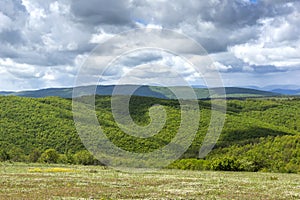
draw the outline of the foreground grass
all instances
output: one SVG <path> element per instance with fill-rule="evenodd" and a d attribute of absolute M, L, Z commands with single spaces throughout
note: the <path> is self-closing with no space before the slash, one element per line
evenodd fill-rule
<path fill-rule="evenodd" d="M 122 172 L 98 166 L 81 166 L 59 165 L 26 164 L 18 163 L 0 163 L 0 199 L 300 199 L 300 175 L 295 174 L 228 172 L 194 171 L 166 170 L 136 173 L 130 172 Z"/>

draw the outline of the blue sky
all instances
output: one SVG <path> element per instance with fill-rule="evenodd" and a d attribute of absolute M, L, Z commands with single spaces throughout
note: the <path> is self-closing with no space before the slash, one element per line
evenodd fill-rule
<path fill-rule="evenodd" d="M 120 1 L 100 0 L 80 1 L 63 0 L 59 1 L 43 0 L 0 0 L 0 79 L 0 91 L 9 90 L 22 90 L 55 87 L 72 87 L 76 78 L 78 71 L 93 49 L 108 39 L 122 32 L 138 28 L 166 28 L 182 33 L 193 39 L 203 46 L 214 63 L 214 67 L 207 70 L 218 70 L 222 76 L 225 86 L 255 86 L 262 87 L 270 85 L 295 85 L 300 88 L 300 1 L 296 0 L 283 1 L 279 0 L 211 0 L 203 1 L 193 0 L 183 1 L 179 0 L 171 1 L 162 0 L 156 1 L 147 0 L 142 2 L 137 0 Z M 133 55 L 110 71 L 110 75 L 103 78 L 101 84 L 113 84 L 116 76 L 126 72 L 132 68 L 147 63 L 160 63 L 173 65 L 177 69 L 188 70 L 175 58 L 145 53 Z M 202 84 L 204 80 L 198 79 L 191 73 L 184 73 L 185 78 L 192 84 Z M 155 82 L 155 78 L 150 81 Z"/>

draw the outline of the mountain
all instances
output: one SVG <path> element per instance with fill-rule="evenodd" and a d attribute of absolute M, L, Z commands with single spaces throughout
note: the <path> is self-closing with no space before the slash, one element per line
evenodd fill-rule
<path fill-rule="evenodd" d="M 55 96 L 65 98 L 72 98 L 73 90 L 73 88 L 48 88 L 46 89 L 35 90 L 29 91 L 24 91 L 18 92 L 6 93 L 6 95 L 10 95 L 28 97 L 35 97 L 37 98 L 51 96 Z M 151 90 L 149 86 L 140 86 L 134 93 L 134 95 L 139 96 L 144 96 L 160 98 L 166 98 L 164 95 Z M 96 93 L 98 95 L 112 95 L 115 87 L 115 85 L 108 85 L 106 86 L 97 86 Z M 118 93 L 115 94 L 120 95 L 130 95 L 130 91 L 137 86 L 131 85 L 120 85 L 119 88 L 120 89 Z M 95 87 L 96 86 L 79 86 L 81 87 L 77 87 L 78 91 L 82 91 L 82 95 L 83 94 L 87 95 L 86 91 L 89 91 Z M 92 94 L 92 91 L 91 93 L 88 94 Z"/>
<path fill-rule="evenodd" d="M 26 97 L 33 97 L 37 98 L 51 96 L 56 96 L 64 98 L 71 98 L 72 96 L 72 88 L 49 88 L 45 89 L 36 90 L 28 91 L 24 91 L 12 93 L 8 94 L 10 95 Z"/>
<path fill-rule="evenodd" d="M 4 95 L 5 96 L 13 93 L 15 92 L 2 91 L 0 91 L 0 95 Z"/>
<path fill-rule="evenodd" d="M 271 92 L 278 93 L 284 95 L 300 95 L 300 86 L 298 85 L 270 85 L 262 87 L 254 86 L 252 86 L 248 85 L 250 86 L 245 86 L 245 88 L 249 88 L 258 90 Z"/>
<path fill-rule="evenodd" d="M 295 90 L 300 88 L 300 86 L 298 85 L 290 85 L 292 84 L 288 85 L 282 85 L 279 84 L 275 85 L 270 85 L 259 88 L 259 89 L 267 91 L 271 91 L 276 89 L 280 89 Z"/>
<path fill-rule="evenodd" d="M 286 95 L 300 95 L 300 89 L 275 89 L 271 91 L 277 93 L 278 93 Z"/>
<path fill-rule="evenodd" d="M 226 95 L 226 97 L 262 97 L 275 96 L 279 96 L 282 94 L 273 92 L 259 90 L 255 89 L 244 88 L 234 87 L 225 87 Z M 221 88 L 212 88 L 212 92 L 213 91 L 217 94 L 221 93 L 219 92 Z M 218 97 L 220 96 L 215 96 Z"/>
<path fill-rule="evenodd" d="M 152 97 L 164 99 L 178 99 L 172 91 L 175 90 L 183 94 L 184 98 L 189 99 L 191 98 L 187 92 L 189 88 L 186 86 L 173 86 L 169 87 L 151 86 L 144 85 L 140 86 L 134 85 L 118 85 L 118 91 L 115 95 L 131 95 L 130 92 L 132 89 L 137 88 L 132 95 L 139 96 Z M 44 89 L 28 91 L 14 92 L 0 92 L 0 95 L 9 95 L 29 97 L 40 97 L 55 96 L 65 98 L 72 98 L 73 88 L 47 88 L 49 89 Z M 261 90 L 245 88 L 233 87 L 225 87 L 226 97 L 231 98 L 256 97 L 261 97 L 278 96 L 282 94 L 279 92 L 261 91 Z M 199 86 L 195 86 L 194 89 L 196 95 L 198 99 L 215 98 L 224 98 L 225 96 L 223 93 L 223 88 L 212 88 L 208 90 L 207 88 L 203 88 Z M 116 85 L 98 85 L 96 91 L 96 95 L 112 95 Z M 79 92 L 78 96 L 82 96 L 87 91 L 91 90 L 94 86 L 81 86 L 76 88 L 83 93 L 81 95 Z"/>

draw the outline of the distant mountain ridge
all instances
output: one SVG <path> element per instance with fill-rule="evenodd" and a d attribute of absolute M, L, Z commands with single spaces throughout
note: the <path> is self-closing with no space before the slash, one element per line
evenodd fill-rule
<path fill-rule="evenodd" d="M 0 91 L 0 95 L 8 95 L 13 93 L 15 92 L 12 92 Z"/>
<path fill-rule="evenodd" d="M 246 86 L 245 88 L 257 89 L 258 90 L 267 91 L 277 93 L 279 93 L 283 95 L 300 95 L 300 86 L 298 85 L 270 85 L 262 87 L 254 86 Z"/>
<path fill-rule="evenodd" d="M 141 85 L 143 86 L 135 85 L 118 85 L 118 92 L 113 94 L 119 95 L 131 95 L 131 91 L 136 88 L 138 88 L 134 91 L 133 95 L 137 96 L 152 97 L 163 99 L 177 99 L 176 95 L 170 90 L 175 90 L 180 92 L 184 95 L 189 87 L 185 86 L 173 86 L 169 87 L 153 86 Z M 0 95 L 8 96 L 9 95 L 40 98 L 40 97 L 55 96 L 65 98 L 72 98 L 73 88 L 49 88 L 45 89 L 35 90 L 30 91 L 10 92 L 0 92 Z M 263 97 L 278 96 L 285 94 L 278 90 L 274 91 L 264 91 L 256 89 L 233 87 L 225 87 L 226 95 L 227 98 L 259 97 Z M 197 86 L 193 88 L 198 99 L 217 98 L 223 98 L 225 97 L 223 88 L 211 88 L 209 89 Z M 83 86 L 77 87 L 78 91 L 82 91 L 82 94 L 79 93 L 77 96 L 88 95 L 85 91 L 89 91 L 94 88 L 96 88 L 96 95 L 112 95 L 116 86 L 117 85 L 102 85 L 94 86 Z M 188 92 L 186 98 L 186 99 L 190 99 L 192 97 L 188 97 Z"/>
<path fill-rule="evenodd" d="M 300 89 L 273 89 L 275 90 L 271 90 L 272 92 L 288 95 L 300 95 Z"/>

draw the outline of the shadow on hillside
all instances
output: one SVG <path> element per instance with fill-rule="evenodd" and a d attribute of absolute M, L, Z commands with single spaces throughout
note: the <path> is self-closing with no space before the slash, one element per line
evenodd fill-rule
<path fill-rule="evenodd" d="M 216 148 L 225 147 L 236 144 L 238 145 L 253 144 L 258 143 L 261 137 L 262 138 L 269 137 L 269 136 L 273 137 L 287 135 L 293 135 L 290 133 L 276 130 L 268 128 L 256 127 L 252 127 L 244 130 L 242 130 L 224 131 L 221 135 L 215 147 Z"/>

